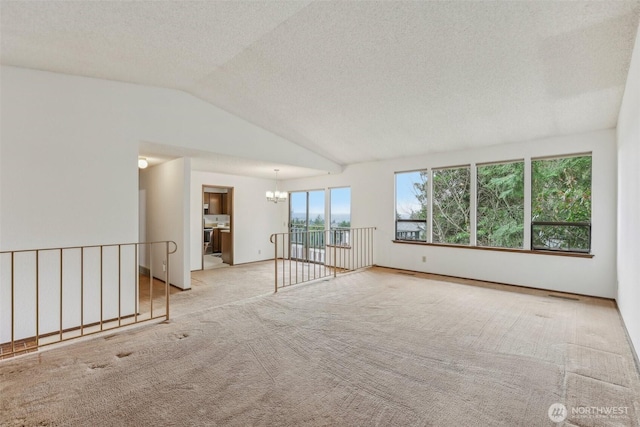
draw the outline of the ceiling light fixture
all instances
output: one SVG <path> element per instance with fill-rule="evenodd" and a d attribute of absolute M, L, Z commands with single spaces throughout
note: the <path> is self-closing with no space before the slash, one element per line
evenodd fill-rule
<path fill-rule="evenodd" d="M 144 169 L 148 167 L 148 163 L 147 159 L 143 157 L 139 157 L 138 162 L 138 166 L 140 169 Z"/>
<path fill-rule="evenodd" d="M 287 201 L 288 196 L 287 192 L 282 192 L 278 191 L 278 175 L 279 169 L 274 169 L 276 177 L 276 180 L 275 191 L 266 191 L 266 196 L 267 200 L 274 203 L 283 202 Z"/>

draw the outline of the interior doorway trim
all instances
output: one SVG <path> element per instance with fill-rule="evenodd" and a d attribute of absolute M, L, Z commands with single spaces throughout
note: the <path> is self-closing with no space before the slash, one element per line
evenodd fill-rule
<path fill-rule="evenodd" d="M 229 216 L 229 239 L 228 257 L 226 257 L 226 264 L 233 265 L 234 253 L 234 187 L 215 184 L 203 184 L 201 191 L 201 214 L 203 229 L 201 233 L 201 243 L 200 247 L 201 259 L 201 270 L 204 270 L 204 255 L 205 257 L 204 248 L 205 243 L 204 230 L 205 220 L 204 216 L 205 198 L 206 189 L 210 189 L 227 190 L 227 213 Z M 211 237 L 213 239 L 213 232 Z"/>

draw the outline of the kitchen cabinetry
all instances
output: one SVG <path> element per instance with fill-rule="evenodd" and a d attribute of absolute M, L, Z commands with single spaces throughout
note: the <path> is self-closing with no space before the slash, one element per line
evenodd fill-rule
<path fill-rule="evenodd" d="M 223 195 L 222 193 L 222 201 L 221 199 L 222 205 L 222 210 L 223 210 L 222 214 L 230 214 L 231 212 L 231 198 L 228 193 L 224 193 Z"/>
<path fill-rule="evenodd" d="M 216 228 L 217 229 L 213 229 L 212 242 L 212 249 L 213 253 L 217 253 L 221 252 L 221 234 L 220 230 Z"/>
<path fill-rule="evenodd" d="M 205 250 L 204 254 L 220 253 L 222 249 L 221 234 L 221 229 L 214 228 L 212 229 L 205 229 L 204 236 Z"/>
<path fill-rule="evenodd" d="M 205 203 L 208 203 L 208 210 L 207 214 L 212 215 L 218 215 L 222 213 L 221 195 L 217 193 L 205 193 Z"/>
<path fill-rule="evenodd" d="M 221 256 L 223 263 L 230 264 L 228 265 L 233 265 L 233 259 L 232 244 L 231 233 L 227 230 L 220 232 L 221 238 L 221 250 L 222 254 Z"/>
<path fill-rule="evenodd" d="M 229 210 L 229 201 L 230 199 L 226 193 L 204 193 L 203 202 L 206 207 L 208 204 L 208 209 L 205 209 L 205 214 L 213 215 L 228 214 Z"/>

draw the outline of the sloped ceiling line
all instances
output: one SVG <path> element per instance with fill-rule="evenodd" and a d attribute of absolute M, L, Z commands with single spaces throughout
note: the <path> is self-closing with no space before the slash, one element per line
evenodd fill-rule
<path fill-rule="evenodd" d="M 1 64 L 182 90 L 339 165 L 465 149 L 615 127 L 640 14 L 640 1 L 533 2 L 347 2 L 341 1 L 135 2 L 1 1 Z"/>

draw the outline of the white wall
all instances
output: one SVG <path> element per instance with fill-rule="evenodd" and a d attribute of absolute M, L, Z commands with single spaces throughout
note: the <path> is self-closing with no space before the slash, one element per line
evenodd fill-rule
<path fill-rule="evenodd" d="M 0 70 L 0 234 L 0 250 L 134 242 L 138 241 L 138 179 L 137 158 L 140 141 L 163 143 L 190 149 L 203 150 L 317 169 L 342 170 L 339 165 L 183 92 L 90 78 L 2 66 Z M 0 307 L 0 332 L 5 332 L 8 327 L 6 303 L 9 299 L 2 293 Z M 175 283 L 186 287 L 185 279 L 180 276 Z M 187 255 L 189 250 L 183 241 L 180 250 Z M 0 292 L 6 288 L 6 282 L 1 281 Z"/>
<path fill-rule="evenodd" d="M 282 186 L 288 191 L 346 186 L 352 186 L 352 226 L 357 227 L 376 226 L 375 261 L 378 265 L 562 291 L 613 298 L 615 294 L 616 236 L 616 167 L 615 130 L 597 132 L 456 152 L 440 153 L 419 157 L 350 165 L 343 174 L 285 181 Z M 589 259 L 521 253 L 514 253 L 393 243 L 395 209 L 394 172 L 464 164 L 577 153 L 593 151 L 592 253 L 596 256 Z M 426 263 L 422 263 L 422 256 L 426 256 Z"/>
<path fill-rule="evenodd" d="M 123 133 L 117 120 L 68 79 L 52 74 L 2 67 L 1 77 L 0 180 L 0 250 L 10 250 L 133 242 L 137 241 L 137 159 L 138 143 Z M 35 264 L 30 254 L 17 261 L 15 289 L 16 307 L 14 325 L 17 339 L 35 335 Z M 40 333 L 59 330 L 60 307 L 59 260 L 50 253 L 41 253 L 41 296 Z M 79 251 L 69 251 L 64 254 L 63 328 L 78 326 L 80 322 L 79 279 Z M 85 252 L 84 319 L 87 324 L 96 320 L 100 313 L 99 298 L 99 263 L 95 249 Z M 4 256 L 0 274 L 0 342 L 6 342 L 11 333 L 10 264 Z M 112 302 L 118 291 L 117 268 L 111 250 L 107 248 L 103 262 L 111 270 L 103 275 L 105 318 L 116 317 L 118 304 Z M 122 295 L 130 293 L 135 289 L 134 262 L 123 265 Z M 134 299 L 122 302 L 123 315 L 132 313 Z"/>
<path fill-rule="evenodd" d="M 233 187 L 233 230 L 234 264 L 239 264 L 269 259 L 273 258 L 273 245 L 269 242 L 269 238 L 272 233 L 286 231 L 286 216 L 288 208 L 287 203 L 277 204 L 266 201 L 265 192 L 274 188 L 275 184 L 274 180 L 270 180 L 232 175 L 193 171 L 191 175 L 191 270 L 200 270 L 202 266 L 202 236 L 203 232 L 202 215 L 202 186 L 206 185 L 226 187 Z"/>
<path fill-rule="evenodd" d="M 148 242 L 171 241 L 177 243 L 177 252 L 169 256 L 170 284 L 186 290 L 191 287 L 189 264 L 190 255 L 188 218 L 189 218 L 190 159 L 181 158 L 148 168 L 140 171 L 140 189 L 146 192 L 146 237 Z M 167 256 L 160 247 L 155 246 L 150 251 L 149 256 L 144 261 L 144 267 L 153 267 L 153 276 L 164 280 L 165 274 L 161 265 Z"/>
<path fill-rule="evenodd" d="M 291 142 L 184 92 L 132 84 L 3 66 L 2 70 L 2 83 L 3 121 L 10 122 L 17 114 L 13 114 L 15 104 L 8 107 L 10 116 L 5 117 L 5 90 L 11 98 L 15 94 L 28 93 L 37 99 L 47 100 L 44 108 L 30 109 L 31 114 L 24 119 L 36 124 L 44 122 L 62 129 L 67 122 L 73 124 L 65 129 L 73 133 L 79 125 L 92 131 L 92 138 L 99 131 L 106 136 L 125 135 L 132 138 L 135 142 L 142 141 L 158 143 L 227 155 L 337 172 L 341 170 L 341 166 Z M 52 104 L 58 107 L 52 117 L 43 114 Z M 41 146 L 57 137 L 55 132 L 39 142 Z M 57 123 L 56 117 L 64 117 L 63 123 Z"/>
<path fill-rule="evenodd" d="M 340 166 L 322 157 L 183 92 L 124 83 L 3 66 L 1 70 L 1 115 L 0 202 L 0 249 L 10 249 L 133 241 L 137 239 L 137 155 L 139 141 L 162 143 L 185 148 L 209 151 L 323 170 L 340 171 Z"/>
<path fill-rule="evenodd" d="M 0 250 L 130 242 L 137 241 L 137 142 L 120 132 L 119 122 L 112 115 L 106 114 L 88 95 L 55 74 L 32 72 L 24 74 L 21 70 L 3 67 L 1 79 L 2 126 L 0 136 L 2 151 L 0 170 L 2 190 L 0 230 L 2 234 Z"/>
<path fill-rule="evenodd" d="M 637 354 L 640 350 L 640 265 L 638 258 L 640 251 L 640 31 L 638 31 L 617 127 L 618 169 L 618 259 L 617 263 L 618 283 L 617 302 Z"/>

